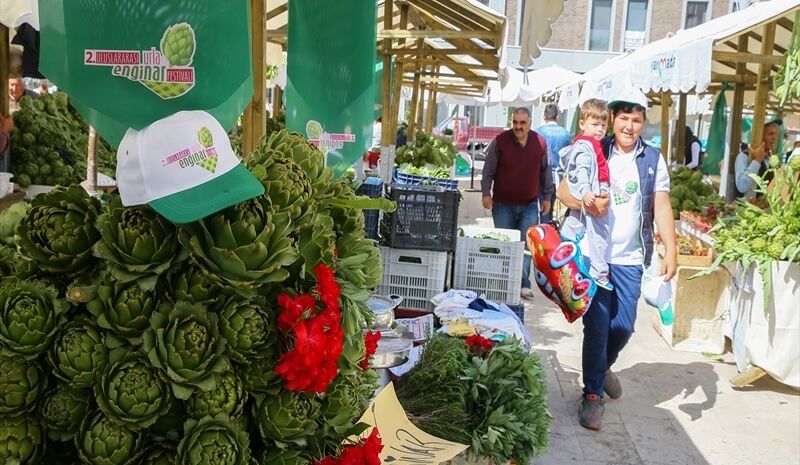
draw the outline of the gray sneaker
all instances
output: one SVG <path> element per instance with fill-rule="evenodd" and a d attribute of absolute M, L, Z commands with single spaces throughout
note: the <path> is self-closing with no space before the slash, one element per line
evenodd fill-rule
<path fill-rule="evenodd" d="M 520 292 L 521 298 L 530 301 L 532 301 L 534 297 L 534 292 L 531 288 L 523 287 Z"/>
<path fill-rule="evenodd" d="M 595 394 L 586 394 L 583 398 L 579 410 L 579 421 L 582 427 L 592 430 L 599 430 L 601 427 L 604 410 L 604 402 L 602 398 Z"/>
<path fill-rule="evenodd" d="M 623 390 L 619 378 L 609 368 L 605 375 L 604 386 L 604 390 L 607 395 L 612 399 L 618 399 L 623 395 Z"/>

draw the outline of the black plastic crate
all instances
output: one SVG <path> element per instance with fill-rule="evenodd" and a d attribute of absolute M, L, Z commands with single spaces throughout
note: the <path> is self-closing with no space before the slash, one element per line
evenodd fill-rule
<path fill-rule="evenodd" d="M 370 177 L 356 189 L 356 195 L 365 196 L 372 198 L 377 198 L 383 196 L 383 183 L 380 178 Z M 378 241 L 378 233 L 380 214 L 380 210 L 363 210 L 365 222 L 365 237 Z"/>
<path fill-rule="evenodd" d="M 525 307 L 524 303 L 521 303 L 517 305 L 508 305 L 508 306 L 517 316 L 523 323 L 524 325 L 525 318 L 524 320 Z"/>
<path fill-rule="evenodd" d="M 420 186 L 392 184 L 389 197 L 398 204 L 395 212 L 384 214 L 381 226 L 381 235 L 385 244 L 393 248 L 415 249 L 453 252 L 456 247 L 458 214 L 460 195 L 459 191 L 446 191 L 437 186 Z"/>

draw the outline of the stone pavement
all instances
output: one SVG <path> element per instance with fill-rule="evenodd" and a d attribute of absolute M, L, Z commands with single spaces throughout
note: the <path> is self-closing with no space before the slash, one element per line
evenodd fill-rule
<path fill-rule="evenodd" d="M 625 395 L 619 400 L 607 400 L 603 428 L 598 432 L 588 431 L 578 424 L 577 411 L 581 396 L 581 358 L 582 324 L 568 324 L 560 311 L 536 290 L 535 302 L 526 304 L 525 321 L 532 333 L 535 347 L 548 373 L 550 411 L 553 417 L 549 452 L 533 462 L 541 465 L 800 465 L 800 391 L 782 385 L 767 376 L 744 388 L 733 388 L 728 380 L 738 373 L 731 353 L 719 357 L 672 350 L 653 329 L 651 321 L 653 309 L 641 303 L 635 333 L 614 368 L 623 385 Z M 460 225 L 492 226 L 490 213 L 481 208 L 479 192 L 462 191 Z M 462 189 L 469 186 L 469 178 L 461 183 Z"/>

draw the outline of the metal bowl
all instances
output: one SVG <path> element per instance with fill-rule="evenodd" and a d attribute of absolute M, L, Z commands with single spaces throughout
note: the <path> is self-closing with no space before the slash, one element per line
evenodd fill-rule
<path fill-rule="evenodd" d="M 378 347 L 375 353 L 370 360 L 370 366 L 373 368 L 390 368 L 404 364 L 408 359 L 409 354 L 413 346 L 413 341 L 405 338 L 381 338 L 378 342 Z"/>
<path fill-rule="evenodd" d="M 402 302 L 403 298 L 397 295 L 391 295 L 387 297 L 374 295 L 367 300 L 367 304 L 373 314 L 373 319 L 371 329 L 378 330 L 388 330 L 394 325 L 394 309 Z"/>

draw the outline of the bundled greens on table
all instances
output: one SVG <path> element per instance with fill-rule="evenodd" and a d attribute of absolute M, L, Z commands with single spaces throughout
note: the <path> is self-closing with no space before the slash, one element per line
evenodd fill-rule
<path fill-rule="evenodd" d="M 246 165 L 263 183 L 267 193 L 184 226 L 173 225 L 147 206 L 124 207 L 115 196 L 108 203 L 89 196 L 80 186 L 61 187 L 36 197 L 29 207 L 0 215 L 0 232 L 4 229 L 0 277 L 0 463 L 116 465 L 162 464 L 201 465 L 305 465 L 339 454 L 350 435 L 359 434 L 365 426 L 356 424 L 374 393 L 376 374 L 359 366 L 365 354 L 362 330 L 370 313 L 366 300 L 380 280 L 382 269 L 377 247 L 365 237 L 361 207 L 389 206 L 386 199 L 372 200 L 355 196 L 348 182 L 334 179 L 320 152 L 300 135 L 281 130 L 266 138 L 246 159 Z M 278 326 L 278 294 L 318 293 L 315 266 L 327 266 L 340 291 L 342 354 L 334 361 L 335 377 L 323 392 L 290 391 L 275 369 L 293 342 Z M 16 225 L 16 242 L 6 231 Z"/>
<path fill-rule="evenodd" d="M 409 142 L 404 146 L 398 148 L 395 157 L 395 163 L 398 165 L 408 163 L 416 167 L 422 167 L 429 164 L 438 167 L 447 168 L 453 165 L 456 154 L 455 146 L 450 138 L 444 137 L 422 132 L 417 132 L 415 136 L 415 140 Z"/>

